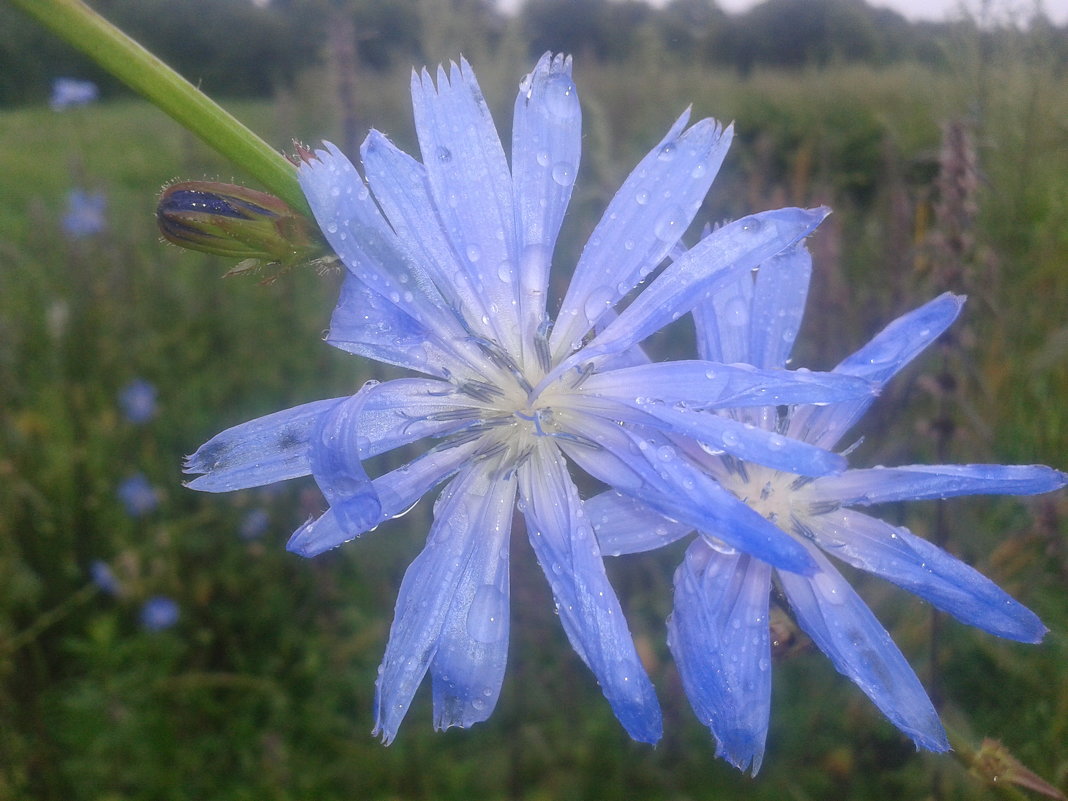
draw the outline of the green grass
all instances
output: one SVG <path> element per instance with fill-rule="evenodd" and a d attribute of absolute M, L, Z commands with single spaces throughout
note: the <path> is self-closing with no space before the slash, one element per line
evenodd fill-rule
<path fill-rule="evenodd" d="M 609 565 L 665 707 L 665 740 L 656 750 L 630 743 L 559 629 L 544 582 L 527 550 L 515 543 L 512 661 L 499 708 L 490 721 L 469 731 L 431 732 L 428 692 L 421 691 L 395 745 L 385 749 L 371 738 L 373 685 L 402 571 L 421 546 L 429 502 L 398 523 L 316 560 L 303 561 L 283 551 L 289 532 L 322 504 L 311 481 L 267 493 L 202 496 L 181 487 L 180 458 L 223 427 L 300 402 L 350 393 L 372 374 L 367 364 L 322 345 L 337 282 L 297 270 L 272 285 L 219 277 L 229 265 L 160 244 L 151 214 L 159 187 L 174 178 L 232 178 L 226 166 L 157 112 L 131 100 L 56 115 L 43 108 L 0 113 L 0 764 L 1 799 L 698 799 L 925 798 L 938 781 L 944 798 L 995 797 L 948 757 L 919 756 L 821 656 L 806 648 L 777 666 L 769 753 L 758 780 L 747 779 L 714 758 L 714 743 L 689 710 L 662 640 L 677 550 Z M 833 364 L 900 312 L 947 288 L 973 294 L 953 347 L 919 365 L 933 376 L 945 365 L 957 388 L 940 399 L 913 369 L 878 404 L 858 464 L 933 459 L 932 419 L 949 414 L 957 425 L 949 445 L 954 460 L 1066 463 L 1068 196 L 1068 90 L 1040 68 L 1008 63 L 988 92 L 979 132 L 984 178 L 973 262 L 954 286 L 917 238 L 930 205 L 942 121 L 970 112 L 976 95 L 970 82 L 905 66 L 885 71 L 851 68 L 801 74 L 757 73 L 747 79 L 696 70 L 609 68 L 576 64 L 586 128 L 583 171 L 558 256 L 561 266 L 573 257 L 625 172 L 683 108 L 737 122 L 738 141 L 704 211 L 710 221 L 776 205 L 829 203 L 837 213 L 815 240 L 817 280 L 798 356 L 813 367 Z M 1053 631 L 1042 647 L 1017 646 L 947 621 L 938 655 L 948 714 L 968 736 L 1001 738 L 1029 767 L 1063 788 L 1068 780 L 1066 683 L 1068 676 L 1063 528 L 1068 509 L 1064 495 L 1035 501 L 958 501 L 950 506 L 951 546 L 1036 609 Z M 275 105 L 237 104 L 237 115 L 275 143 L 340 136 L 332 98 L 312 76 Z M 880 582 L 858 583 L 924 677 L 928 668 L 927 607 Z M 360 76 L 358 113 L 410 149 L 406 75 Z M 107 193 L 109 229 L 102 237 L 69 243 L 57 228 L 66 192 L 75 185 Z M 114 401 L 120 387 L 140 375 L 160 388 L 160 414 L 144 427 L 122 421 Z M 479 67 L 491 105 L 506 132 L 515 83 L 527 67 L 500 59 Z M 117 483 L 133 471 L 143 471 L 162 493 L 159 509 L 138 521 L 125 516 L 114 494 Z M 160 592 L 179 600 L 183 618 L 172 630 L 148 634 L 136 624 L 140 601 Z M 91 560 L 108 560 L 126 589 L 118 599 L 85 590 Z M 272 516 L 264 538 L 246 542 L 236 534 L 245 512 L 263 505 Z M 933 505 L 925 503 L 906 517 L 918 533 L 932 534 Z"/>

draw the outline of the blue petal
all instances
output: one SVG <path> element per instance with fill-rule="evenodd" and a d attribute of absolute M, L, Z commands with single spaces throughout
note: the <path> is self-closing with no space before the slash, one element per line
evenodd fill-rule
<path fill-rule="evenodd" d="M 481 321 L 488 318 L 488 309 L 477 287 L 476 278 L 469 271 L 468 253 L 456 253 L 438 219 L 424 166 L 389 142 L 381 133 L 372 130 L 363 144 L 361 152 L 369 183 L 391 226 L 414 255 L 451 308 L 464 311 L 464 325 L 483 338 L 492 337 L 492 329 Z"/>
<path fill-rule="evenodd" d="M 472 441 L 452 448 L 432 449 L 410 462 L 373 480 L 374 490 L 378 496 L 381 508 L 377 519 L 369 520 L 363 530 L 343 528 L 333 509 L 329 509 L 318 518 L 304 523 L 290 538 L 286 547 L 291 552 L 310 558 L 337 547 L 375 528 L 387 520 L 401 516 L 411 509 L 427 491 L 462 467 L 477 449 L 478 441 Z"/>
<path fill-rule="evenodd" d="M 520 258 L 520 313 L 524 343 L 533 341 L 534 334 L 544 318 L 550 266 L 556 241 L 572 192 L 580 160 L 581 144 L 581 110 L 577 90 L 571 78 L 571 57 L 546 53 L 520 85 L 514 108 L 512 143 L 512 173 L 514 185 Z"/>
<path fill-rule="evenodd" d="M 313 402 L 275 413 L 232 427 L 216 435 L 185 460 L 184 472 L 205 474 L 187 483 L 188 488 L 210 492 L 225 492 L 259 486 L 306 475 L 311 472 L 310 454 L 312 433 L 321 417 L 344 399 L 337 398 Z"/>
<path fill-rule="evenodd" d="M 745 554 L 719 552 L 701 539 L 690 545 L 674 579 L 674 611 L 668 622 L 668 641 L 688 698 L 698 718 L 711 729 L 717 741 L 717 753 L 744 772 L 748 767 L 755 776 L 762 760 L 769 721 L 771 697 L 771 677 L 769 619 L 770 566 Z"/>
<path fill-rule="evenodd" d="M 803 370 L 793 371 L 778 369 L 761 370 L 747 364 L 726 364 L 708 361 L 684 360 L 649 364 L 596 372 L 585 379 L 581 387 L 581 395 L 604 395 L 624 403 L 642 408 L 651 406 L 684 404 L 691 409 L 733 408 L 743 406 L 787 405 L 813 403 L 831 403 L 874 395 L 872 385 L 867 381 L 849 376 Z"/>
<path fill-rule="evenodd" d="M 793 244 L 816 228 L 829 211 L 821 208 L 812 210 L 783 209 L 752 215 L 717 229 L 667 268 L 609 325 L 590 344 L 563 362 L 557 373 L 599 355 L 618 351 L 637 343 L 694 308 L 704 298 Z"/>
<path fill-rule="evenodd" d="M 576 343 L 598 322 L 599 318 L 657 266 L 671 251 L 696 214 L 730 146 L 732 129 L 723 130 L 713 119 L 703 119 L 684 132 L 689 116 L 688 110 L 677 121 L 662 141 L 637 166 L 614 197 L 583 251 L 563 302 L 550 341 L 553 352 L 558 357 L 574 349 Z"/>
<path fill-rule="evenodd" d="M 749 352 L 753 365 L 766 368 L 782 367 L 786 365 L 803 318 L 812 268 L 812 259 L 803 241 L 762 264 L 757 272 L 755 291 L 752 304 Z"/>
<path fill-rule="evenodd" d="M 838 365 L 834 372 L 861 377 L 880 385 L 884 384 L 942 334 L 957 317 L 964 303 L 964 297 L 945 293 L 922 306 L 896 319 L 878 334 L 866 345 Z M 833 447 L 849 428 L 855 424 L 869 407 L 874 399 L 869 398 L 845 402 L 828 407 L 810 407 L 797 410 L 792 418 L 789 435 L 828 448 Z"/>
<path fill-rule="evenodd" d="M 325 237 L 350 272 L 381 295 L 390 300 L 429 329 L 446 331 L 460 330 L 444 299 L 416 256 L 410 252 L 389 226 L 356 169 L 335 146 L 326 142 L 324 150 L 316 151 L 315 158 L 303 164 L 298 171 L 298 179 Z"/>
<path fill-rule="evenodd" d="M 949 751 L 949 745 L 936 711 L 911 667 L 893 642 L 890 636 L 845 580 L 816 549 L 812 547 L 811 554 L 821 567 L 818 573 L 804 577 L 780 571 L 779 577 L 799 625 L 831 660 L 838 671 L 849 678 L 862 689 L 890 721 L 914 741 L 918 747 L 934 751 Z"/>
<path fill-rule="evenodd" d="M 818 545 L 834 556 L 854 566 L 881 576 L 923 598 L 967 624 L 974 625 L 998 636 L 1025 642 L 1040 642 L 1047 630 L 1036 615 L 975 570 L 948 553 L 902 528 L 894 527 L 882 521 L 852 510 L 838 510 L 827 514 L 807 517 L 802 521 Z"/>
<path fill-rule="evenodd" d="M 357 394 L 337 404 L 319 418 L 311 440 L 312 447 L 310 460 L 313 476 L 328 502 L 341 528 L 353 536 L 364 531 L 374 521 L 379 519 L 381 507 L 378 497 L 360 459 L 360 418 L 370 389 L 379 382 L 369 382 Z"/>
<path fill-rule="evenodd" d="M 380 383 L 371 388 L 360 421 L 361 432 L 360 457 L 366 458 L 427 437 L 442 436 L 478 418 L 479 404 L 468 396 L 458 396 L 455 385 L 433 379 L 403 378 Z M 470 419 L 463 416 L 465 411 L 471 414 Z"/>
<path fill-rule="evenodd" d="M 848 506 L 912 500 L 942 499 L 956 496 L 984 494 L 1035 495 L 1060 489 L 1068 483 L 1068 474 L 1040 465 L 1003 465 L 973 464 L 969 465 L 913 465 L 890 468 L 882 467 L 852 470 L 814 482 L 806 490 L 815 501 L 832 501 Z"/>
<path fill-rule="evenodd" d="M 843 470 L 847 461 L 840 455 L 779 434 L 772 430 L 740 422 L 732 418 L 712 413 L 654 404 L 625 404 L 602 397 L 596 404 L 591 401 L 583 403 L 581 408 L 603 418 L 630 423 L 643 427 L 652 427 L 696 442 L 705 453 L 716 455 L 729 453 L 741 459 L 799 475 L 821 476 Z"/>
<path fill-rule="evenodd" d="M 559 446 L 582 468 L 611 487 L 639 500 L 663 516 L 716 536 L 733 546 L 786 570 L 811 573 L 814 566 L 804 547 L 724 488 L 682 453 L 666 438 L 654 431 L 633 432 L 613 422 L 590 415 L 583 415 L 571 424 L 574 432 L 582 432 L 583 440 L 558 439 Z"/>
<path fill-rule="evenodd" d="M 754 288 L 752 272 L 737 275 L 693 309 L 698 352 L 703 360 L 724 363 L 749 363 L 753 361 L 750 355 L 750 329 Z"/>
<path fill-rule="evenodd" d="M 455 619 L 454 604 L 465 602 L 457 594 L 460 587 L 468 583 L 467 568 L 482 550 L 498 529 L 505 528 L 511 510 L 506 501 L 515 493 L 514 483 L 495 477 L 484 461 L 472 465 L 450 483 L 435 504 L 433 525 L 424 549 L 406 571 L 397 600 L 396 612 L 376 686 L 376 723 L 374 732 L 387 744 L 393 740 L 416 691 L 441 644 L 447 623 Z M 479 690 L 490 680 L 479 674 Z"/>
<path fill-rule="evenodd" d="M 701 358 L 714 361 L 750 363 L 760 368 L 779 368 L 785 365 L 797 335 L 803 316 L 811 273 L 811 256 L 801 242 L 760 265 L 754 280 L 750 275 L 743 275 L 694 309 L 698 348 Z"/>
<path fill-rule="evenodd" d="M 369 358 L 441 377 L 455 374 L 459 369 L 452 351 L 441 347 L 440 343 L 429 330 L 399 307 L 369 287 L 352 273 L 348 273 L 345 277 L 326 341 L 339 349 Z"/>
<path fill-rule="evenodd" d="M 498 343 L 512 353 L 519 352 L 517 275 L 518 265 L 512 180 L 507 161 L 488 109 L 470 65 L 462 59 L 460 66 L 453 64 L 448 76 L 439 68 L 436 88 L 428 71 L 412 76 L 412 95 L 417 135 L 438 217 L 476 290 L 487 299 L 491 315 L 488 321 Z"/>
<path fill-rule="evenodd" d="M 453 726 L 468 727 L 488 718 L 497 703 L 506 668 L 509 630 L 509 576 L 508 545 L 513 515 L 516 481 L 502 476 L 492 491 L 490 500 L 482 510 L 479 528 L 468 552 L 445 619 L 439 644 L 430 666 L 433 688 L 435 729 L 443 730 Z"/>
<path fill-rule="evenodd" d="M 617 598 L 606 576 L 599 548 L 563 459 L 554 445 L 543 438 L 538 440 L 530 456 L 519 468 L 519 491 L 524 502 L 528 536 L 553 592 L 561 622 L 574 649 L 595 675 L 616 716 L 633 739 L 654 744 L 662 734 L 661 715 L 652 685 L 639 659 Z"/>
<path fill-rule="evenodd" d="M 599 494 L 584 502 L 586 513 L 594 528 L 602 553 L 613 556 L 653 550 L 680 539 L 693 531 L 692 527 L 666 518 L 650 509 L 644 504 L 630 496 L 611 490 Z"/>

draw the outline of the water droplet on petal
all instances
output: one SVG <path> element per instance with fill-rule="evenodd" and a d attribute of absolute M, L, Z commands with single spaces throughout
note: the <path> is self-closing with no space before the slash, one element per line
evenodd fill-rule
<path fill-rule="evenodd" d="M 610 307 L 615 297 L 614 293 L 608 286 L 600 286 L 591 291 L 584 305 L 584 312 L 588 321 L 592 324 L 599 318 L 604 311 Z"/>
<path fill-rule="evenodd" d="M 553 165 L 552 170 L 552 179 L 559 185 L 565 187 L 572 185 L 575 179 L 575 174 L 573 166 L 569 163 L 561 161 Z"/>
<path fill-rule="evenodd" d="M 728 301 L 724 309 L 724 313 L 725 321 L 730 325 L 739 328 L 748 324 L 749 320 L 749 305 L 745 298 L 741 296 L 736 296 Z"/>
<path fill-rule="evenodd" d="M 672 205 L 665 209 L 659 216 L 654 225 L 654 233 L 659 240 L 667 242 L 677 240 L 682 234 L 685 215 L 680 207 Z"/>
<path fill-rule="evenodd" d="M 838 581 L 828 573 L 820 572 L 814 575 L 811 580 L 815 588 L 824 599 L 829 602 L 838 605 L 844 604 L 846 600 L 845 594 L 841 591 Z"/>
<path fill-rule="evenodd" d="M 539 166 L 545 167 L 549 166 L 551 161 L 551 157 L 548 151 L 539 151 L 536 155 L 536 160 Z"/>
<path fill-rule="evenodd" d="M 658 154 L 658 159 L 662 161 L 670 161 L 675 157 L 677 149 L 675 143 L 667 143 L 660 148 Z"/>
<path fill-rule="evenodd" d="M 635 200 L 638 205 L 647 205 L 649 198 L 649 192 L 643 189 L 637 191 L 635 195 Z"/>
<path fill-rule="evenodd" d="M 469 261 L 473 263 L 478 261 L 481 257 L 481 248 L 476 244 L 469 244 L 466 248 L 466 254 Z"/>
<path fill-rule="evenodd" d="M 438 161 L 444 164 L 450 162 L 452 159 L 452 154 L 448 147 L 442 146 L 437 147 L 437 155 Z"/>
<path fill-rule="evenodd" d="M 476 590 L 469 609 L 467 619 L 467 632 L 472 639 L 481 643 L 497 643 L 504 637 L 507 625 L 507 601 L 502 592 L 495 586 L 487 584 L 481 586 Z"/>
<path fill-rule="evenodd" d="M 580 109 L 577 90 L 571 78 L 563 73 L 558 73 L 549 77 L 545 89 L 545 106 L 552 115 L 562 119 L 568 119 L 577 115 Z"/>

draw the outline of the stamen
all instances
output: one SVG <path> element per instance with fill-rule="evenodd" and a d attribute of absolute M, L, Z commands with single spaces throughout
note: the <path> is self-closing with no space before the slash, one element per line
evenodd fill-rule
<path fill-rule="evenodd" d="M 489 402 L 496 398 L 504 397 L 504 392 L 498 387 L 490 383 L 472 379 L 461 382 L 457 387 L 457 391 L 482 402 Z"/>
<path fill-rule="evenodd" d="M 535 354 L 542 372 L 547 374 L 551 368 L 551 351 L 549 345 L 549 335 L 552 325 L 550 320 L 544 319 L 539 325 L 535 333 L 534 344 Z"/>
<path fill-rule="evenodd" d="M 797 491 L 813 481 L 814 477 L 804 476 L 798 476 L 789 486 L 790 491 Z"/>
<path fill-rule="evenodd" d="M 809 510 L 811 514 L 816 516 L 828 514 L 841 508 L 841 504 L 836 501 L 827 500 L 823 501 L 814 502 L 809 505 Z"/>
<path fill-rule="evenodd" d="M 577 445 L 594 450 L 603 450 L 603 446 L 599 443 L 585 436 L 567 432 L 552 432 L 549 436 Z"/>

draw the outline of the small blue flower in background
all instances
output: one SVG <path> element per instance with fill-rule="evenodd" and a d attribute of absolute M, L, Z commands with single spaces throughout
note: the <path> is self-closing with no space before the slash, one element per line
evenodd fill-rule
<path fill-rule="evenodd" d="M 262 536 L 266 531 L 270 524 L 271 520 L 270 513 L 262 507 L 258 507 L 247 512 L 244 516 L 239 527 L 239 534 L 242 539 L 249 540 L 256 539 Z"/>
<path fill-rule="evenodd" d="M 841 672 L 853 680 L 893 723 L 923 748 L 941 752 L 949 747 L 938 716 L 917 677 L 884 628 L 823 553 L 898 584 L 965 622 L 1007 639 L 1038 643 L 1047 630 L 1037 617 L 972 568 L 922 538 L 848 507 L 975 494 L 1038 494 L 1064 487 L 1068 476 L 1045 466 L 921 465 L 846 470 L 840 474 L 811 478 L 759 465 L 712 447 L 689 451 L 689 457 L 720 484 L 802 545 L 818 567 L 809 575 L 777 569 L 757 556 L 740 552 L 724 541 L 726 527 L 700 528 L 675 575 L 674 609 L 668 625 L 668 641 L 692 706 L 717 739 L 718 754 L 741 769 L 760 769 L 770 709 L 769 595 L 774 571 L 798 623 Z M 766 369 L 785 365 L 801 322 L 810 274 L 810 257 L 801 245 L 760 266 L 755 278 L 741 276 L 694 311 L 700 353 L 704 359 L 747 362 Z M 955 321 L 964 299 L 947 293 L 894 321 L 833 371 L 884 384 Z M 627 553 L 650 550 L 689 534 L 694 527 L 668 520 L 612 491 L 592 499 L 586 506 L 605 553 Z M 873 400 L 869 397 L 827 406 L 745 408 L 728 412 L 738 421 L 830 449 L 858 421 Z"/>
<path fill-rule="evenodd" d="M 147 599 L 142 606 L 140 613 L 140 622 L 143 628 L 149 631 L 160 631 L 170 628 L 178 622 L 180 615 L 180 606 L 172 599 L 165 596 L 154 596 Z"/>
<path fill-rule="evenodd" d="M 121 585 L 108 564 L 101 560 L 94 560 L 90 565 L 90 577 L 94 584 L 103 592 L 109 595 L 116 596 L 120 595 L 122 591 Z"/>
<path fill-rule="evenodd" d="M 89 194 L 77 188 L 69 192 L 67 198 L 67 208 L 61 222 L 64 233 L 71 239 L 80 239 L 92 236 L 103 231 L 106 226 L 106 211 L 107 203 L 105 195 L 97 193 Z"/>
<path fill-rule="evenodd" d="M 318 224 L 348 270 L 326 341 L 338 348 L 422 374 L 364 386 L 356 395 L 304 404 L 221 432 L 187 459 L 193 489 L 222 493 L 312 474 L 329 503 L 328 511 L 297 529 L 287 547 L 311 557 L 370 531 L 407 510 L 442 481 L 426 546 L 405 574 L 376 691 L 376 733 L 390 743 L 427 671 L 432 678 L 435 727 L 468 726 L 490 716 L 503 683 L 509 632 L 508 552 L 514 507 L 524 514 L 528 539 L 550 584 L 565 632 L 631 737 L 653 743 L 661 736 L 661 712 L 604 568 L 588 512 L 571 475 L 572 464 L 629 497 L 693 527 L 718 529 L 730 519 L 729 543 L 787 570 L 816 571 L 807 550 L 684 458 L 681 450 L 711 440 L 735 455 L 805 475 L 825 475 L 845 467 L 841 456 L 707 411 L 735 406 L 839 401 L 872 394 L 870 382 L 850 376 L 759 369 L 707 360 L 649 364 L 638 343 L 692 309 L 700 299 L 808 235 L 826 215 L 825 209 L 768 211 L 722 226 L 649 280 L 622 313 L 613 308 L 668 258 L 693 219 L 727 151 L 733 132 L 708 118 L 689 126 L 686 112 L 633 171 L 606 210 L 577 263 L 554 324 L 547 316 L 550 263 L 579 164 L 582 115 L 568 57 L 545 55 L 520 85 L 514 108 L 511 167 L 469 64 L 413 75 L 412 94 L 422 164 L 372 130 L 361 150 L 366 181 L 335 146 L 304 154 L 299 177 Z M 429 438 L 424 455 L 372 479 L 364 470 L 362 459 Z"/>
<path fill-rule="evenodd" d="M 136 518 L 144 516 L 155 510 L 159 503 L 159 491 L 151 485 L 146 477 L 140 472 L 127 477 L 120 482 L 117 490 L 117 494 L 128 515 Z"/>
<path fill-rule="evenodd" d="M 131 381 L 119 391 L 118 402 L 123 415 L 128 421 L 135 424 L 145 424 L 154 417 L 157 411 L 157 390 L 153 384 L 143 379 L 138 378 Z"/>
<path fill-rule="evenodd" d="M 97 85 L 91 81 L 61 77 L 53 80 L 50 105 L 53 110 L 60 111 L 70 108 L 91 104 L 98 99 L 99 93 Z"/>

